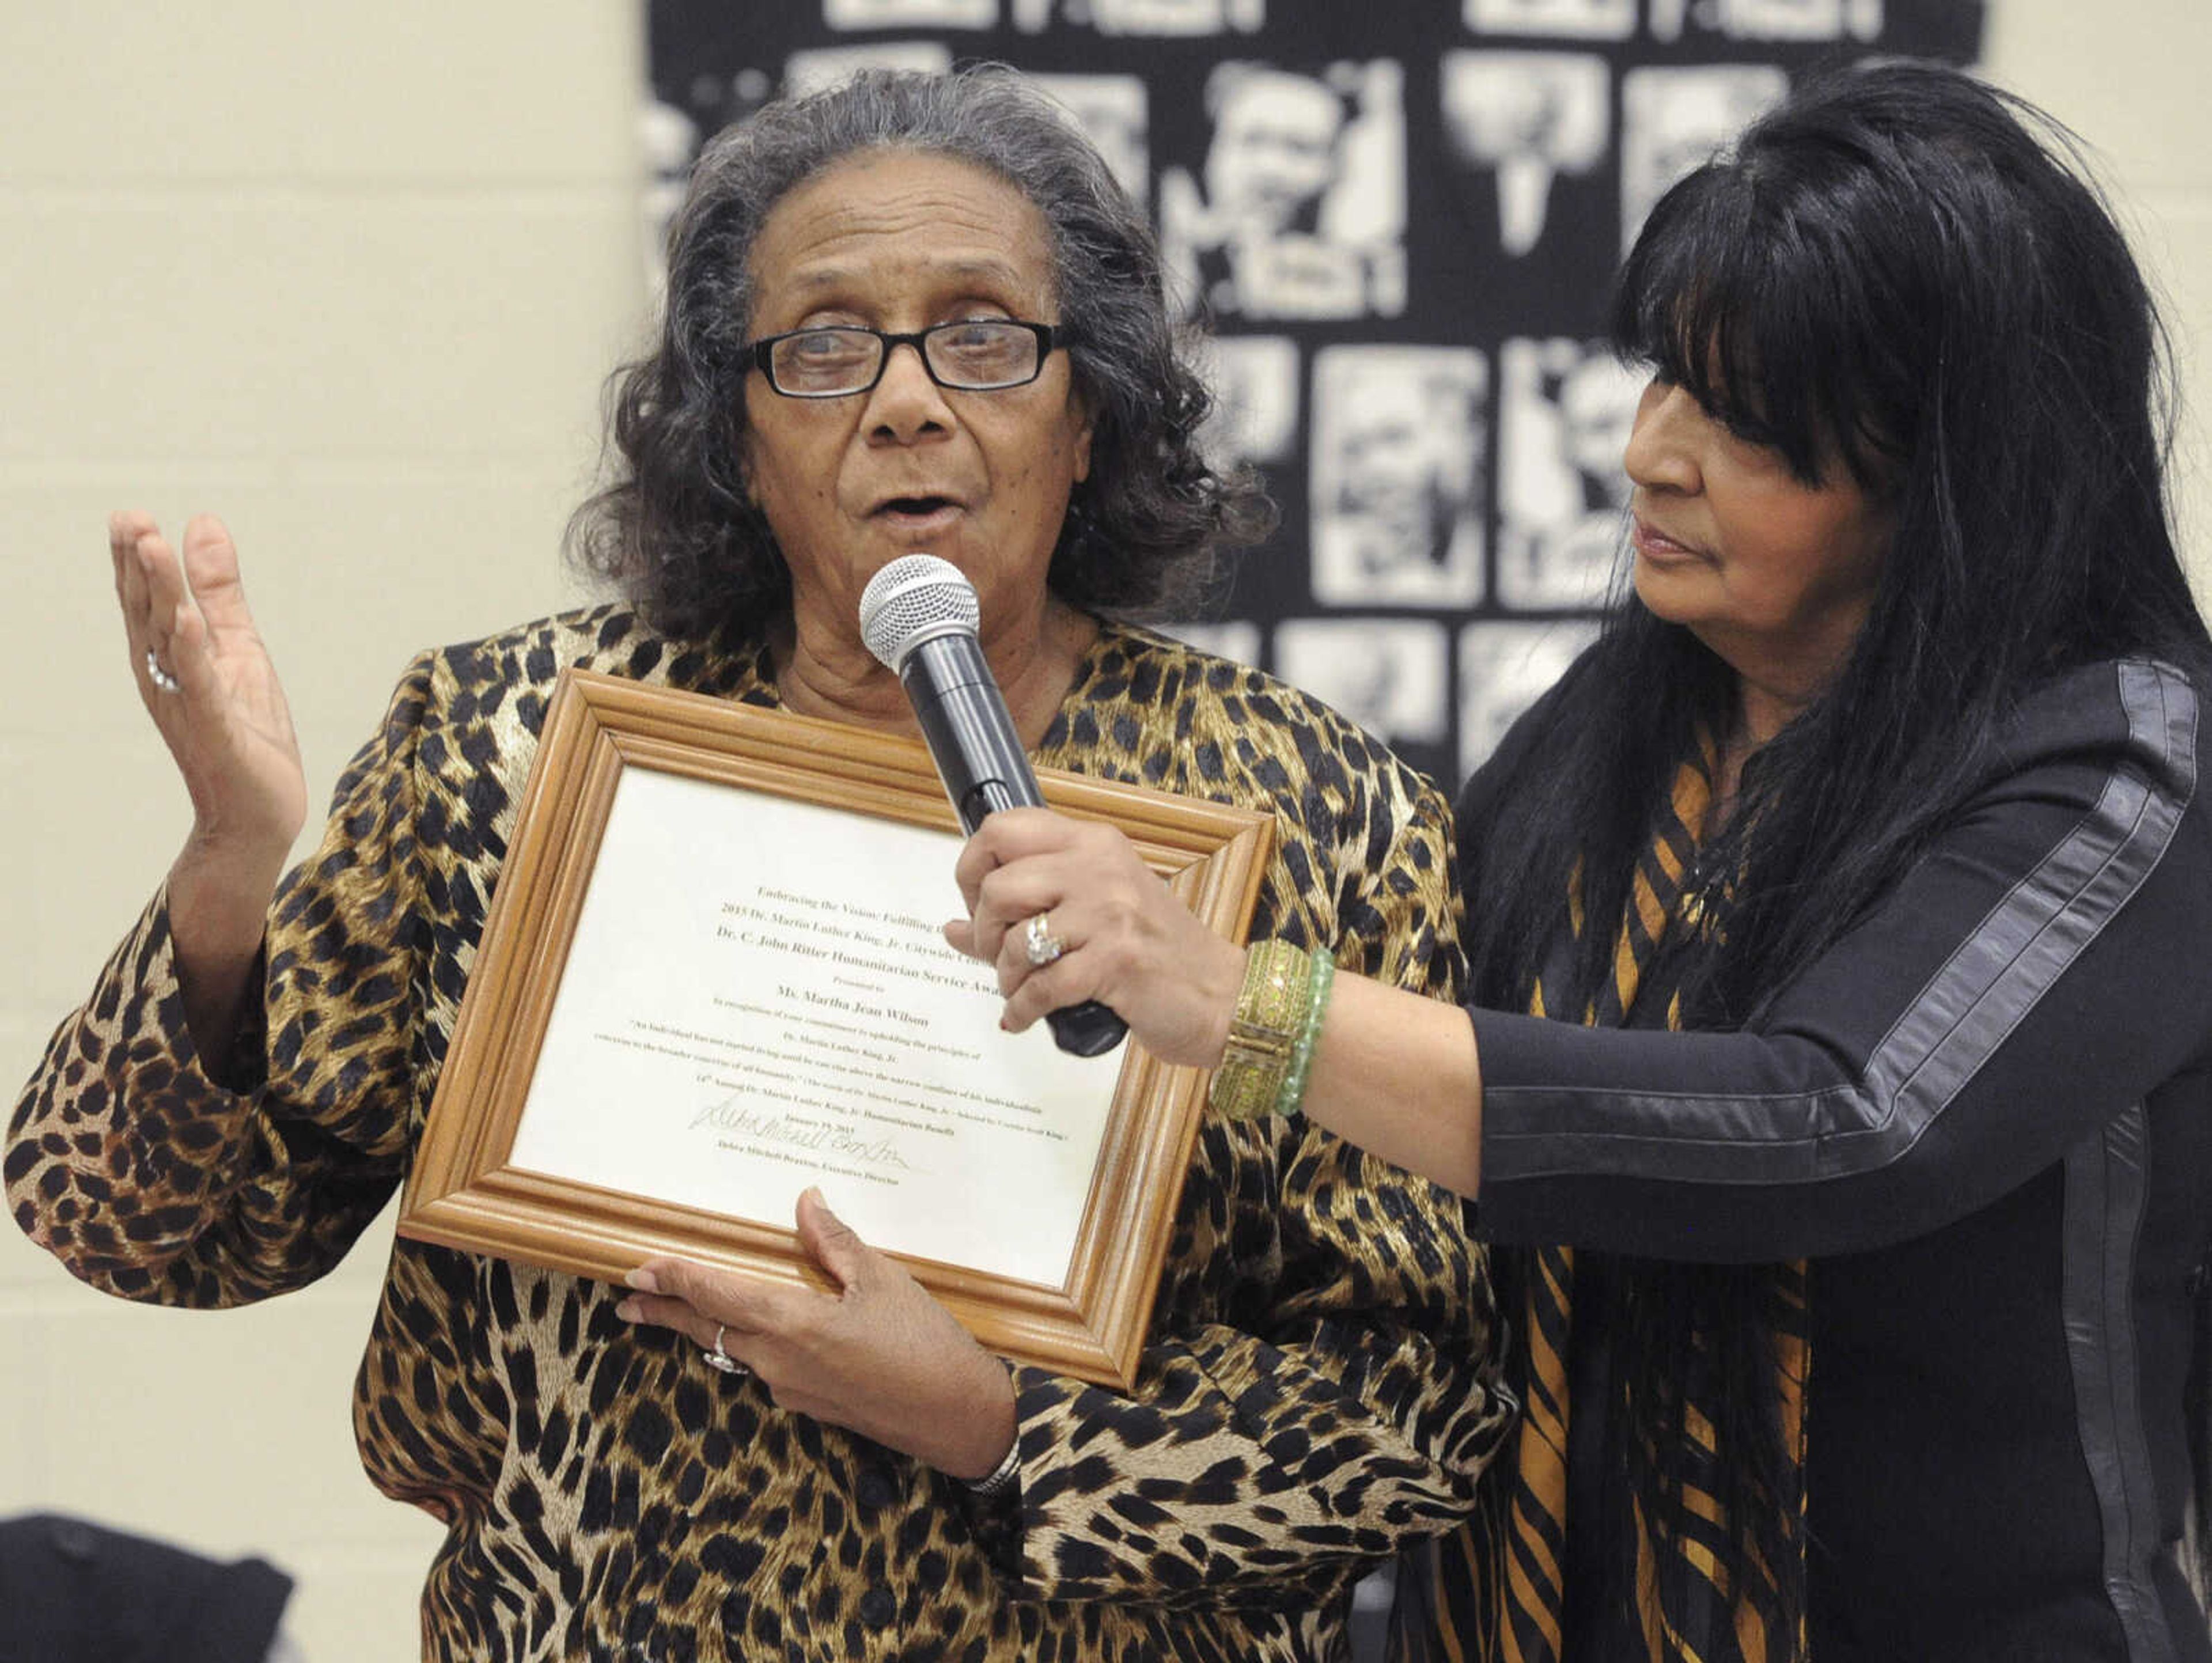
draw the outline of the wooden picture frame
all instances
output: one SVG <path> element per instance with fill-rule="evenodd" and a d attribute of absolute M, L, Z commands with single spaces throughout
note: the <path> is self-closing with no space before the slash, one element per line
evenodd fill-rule
<path fill-rule="evenodd" d="M 619 785 L 631 769 L 957 835 L 958 826 L 926 749 L 912 739 L 568 669 L 555 692 L 423 1134 L 402 1198 L 401 1235 L 612 1282 L 647 1259 L 666 1254 L 790 1284 L 822 1280 L 788 1225 L 518 1166 L 511 1159 Z M 936 1259 L 896 1255 L 986 1346 L 1006 1356 L 1125 1389 L 1133 1377 L 1209 1078 L 1205 1071 L 1166 1065 L 1125 1041 L 1065 1280 L 1056 1286 Z M 1040 787 L 1057 810 L 1114 822 L 1209 929 L 1241 944 L 1274 844 L 1270 816 L 1152 790 L 1041 768 Z M 948 841 L 941 879 L 949 892 L 953 842 Z"/>

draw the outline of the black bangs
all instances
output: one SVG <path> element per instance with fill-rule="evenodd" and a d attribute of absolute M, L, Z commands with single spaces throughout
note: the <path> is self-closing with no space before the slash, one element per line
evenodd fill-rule
<path fill-rule="evenodd" d="M 1790 212 L 1758 169 L 1717 162 L 1697 170 L 1673 186 L 1653 209 L 1619 277 L 1609 325 L 1614 349 L 1626 361 L 1649 366 L 1662 379 L 1686 390 L 1706 412 L 1742 438 L 1773 448 L 1807 485 L 1821 483 L 1826 462 L 1838 456 L 1857 482 L 1871 487 L 1886 474 L 1884 461 L 1900 449 L 1893 435 L 1911 432 L 1909 416 L 1875 385 L 1885 363 L 1895 363 L 1894 340 L 1885 340 L 1861 268 L 1838 256 L 1837 240 Z"/>

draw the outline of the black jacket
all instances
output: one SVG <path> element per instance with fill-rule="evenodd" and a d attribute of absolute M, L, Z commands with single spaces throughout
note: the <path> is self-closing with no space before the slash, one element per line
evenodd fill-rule
<path fill-rule="evenodd" d="M 2033 697 L 1990 748 L 1990 762 L 1931 847 L 1865 920 L 1774 998 L 1747 1031 L 1705 1034 L 1584 1029 L 1517 1015 L 1473 1012 L 1485 1084 L 1480 1223 L 1493 1238 L 1678 1259 L 1759 1261 L 1811 1258 L 1811 1374 L 1806 1401 L 1813 1656 L 1820 1661 L 2039 1657 L 2207 1663 L 2212 1645 L 2180 1573 L 2178 1545 L 2191 1488 L 2184 1403 L 2196 1284 L 2212 1232 L 2212 804 L 2200 787 L 2212 738 L 2190 681 L 2163 665 L 2125 661 L 2069 673 Z M 1462 823 L 1477 823 L 1500 771 L 1485 770 L 1462 800 Z"/>

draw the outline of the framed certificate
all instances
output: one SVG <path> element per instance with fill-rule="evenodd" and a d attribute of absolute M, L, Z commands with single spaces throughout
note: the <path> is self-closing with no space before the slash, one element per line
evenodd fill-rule
<path fill-rule="evenodd" d="M 951 874 L 961 834 L 926 750 L 915 740 L 569 670 L 557 686 L 402 1205 L 400 1235 L 611 1281 L 659 1253 L 791 1283 L 819 1278 L 792 1229 L 795 1199 L 811 1184 L 869 1244 L 895 1255 L 985 1344 L 1004 1355 L 1113 1386 L 1132 1380 L 1204 1099 L 1205 1073 L 1161 1064 L 1133 1042 L 1093 1059 L 1059 1053 L 1042 1023 L 1018 1036 L 1000 1032 L 995 972 L 947 946 L 939 926 L 962 909 Z M 1268 816 L 1153 791 L 1041 769 L 1042 793 L 1057 810 L 1113 822 L 1209 928 L 1241 943 L 1274 841 Z"/>

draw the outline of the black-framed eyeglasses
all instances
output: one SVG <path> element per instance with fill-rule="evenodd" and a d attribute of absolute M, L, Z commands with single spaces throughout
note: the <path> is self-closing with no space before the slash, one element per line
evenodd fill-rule
<path fill-rule="evenodd" d="M 939 386 L 962 391 L 1004 390 L 1036 380 L 1055 343 L 1055 326 L 1013 319 L 981 319 L 942 324 L 918 332 L 894 333 L 857 325 L 823 325 L 790 331 L 757 340 L 746 349 L 774 391 L 785 397 L 808 398 L 834 398 L 869 391 L 879 382 L 892 349 L 905 344 L 915 348 L 929 376 Z M 1058 344 L 1066 347 L 1064 330 Z"/>

